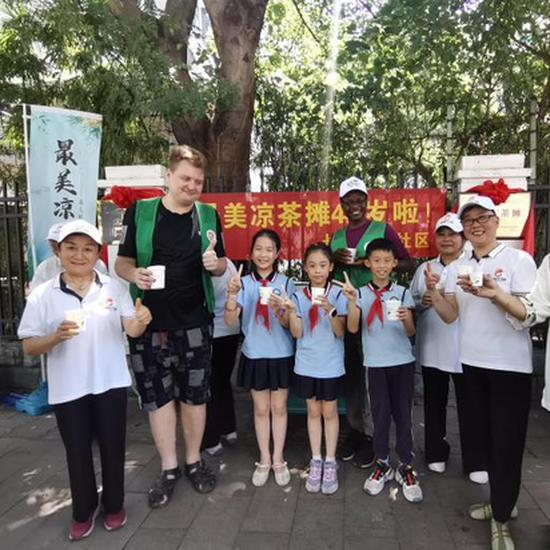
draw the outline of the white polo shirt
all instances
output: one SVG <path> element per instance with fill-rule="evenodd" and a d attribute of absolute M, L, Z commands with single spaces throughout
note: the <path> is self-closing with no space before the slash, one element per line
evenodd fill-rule
<path fill-rule="evenodd" d="M 72 401 L 89 394 L 100 394 L 111 389 L 131 386 L 131 379 L 128 369 L 125 351 L 125 341 L 121 318 L 135 317 L 135 309 L 128 291 L 120 282 L 96 271 L 96 278 L 85 298 L 82 299 L 70 290 L 61 279 L 61 275 L 41 285 L 29 295 L 18 330 L 19 339 L 43 336 L 54 332 L 63 320 L 66 310 L 84 309 L 86 322 L 85 330 L 69 340 L 60 343 L 53 347 L 47 355 L 49 404 L 56 404 Z"/>
<path fill-rule="evenodd" d="M 461 373 L 462 369 L 459 357 L 459 321 L 449 324 L 445 323 L 439 316 L 433 307 L 422 305 L 422 297 L 426 293 L 425 274 L 426 266 L 430 264 L 431 271 L 441 277 L 437 287 L 445 288 L 445 284 L 449 267 L 443 264 L 440 256 L 420 265 L 415 273 L 411 285 L 410 290 L 414 300 L 418 314 L 415 345 L 418 364 L 424 367 L 436 368 L 442 371 L 452 373 Z"/>
<path fill-rule="evenodd" d="M 509 324 L 503 311 L 489 300 L 463 292 L 456 283 L 460 264 L 480 267 L 484 274 L 489 274 L 507 292 L 513 295 L 525 295 L 533 288 L 536 278 L 536 265 L 533 259 L 528 253 L 499 244 L 496 248 L 479 260 L 470 252 L 449 267 L 445 289 L 445 293 L 455 295 L 459 307 L 460 325 L 460 363 L 483 368 L 523 373 L 532 373 L 532 345 L 528 329 L 517 331 Z"/>

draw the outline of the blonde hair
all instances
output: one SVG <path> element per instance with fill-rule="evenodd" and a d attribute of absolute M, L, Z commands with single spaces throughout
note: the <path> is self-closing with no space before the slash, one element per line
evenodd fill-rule
<path fill-rule="evenodd" d="M 179 145 L 171 148 L 169 158 L 169 169 L 172 171 L 176 169 L 179 164 L 183 161 L 189 162 L 192 166 L 206 170 L 207 164 L 205 156 L 199 151 L 187 145 Z"/>

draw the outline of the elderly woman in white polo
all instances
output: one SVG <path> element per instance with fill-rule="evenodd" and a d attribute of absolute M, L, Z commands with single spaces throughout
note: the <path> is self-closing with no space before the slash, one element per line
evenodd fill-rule
<path fill-rule="evenodd" d="M 110 532 L 126 524 L 124 505 L 124 470 L 127 388 L 132 383 L 127 366 L 123 330 L 133 337 L 141 336 L 151 320 L 150 311 L 139 303 L 134 307 L 128 290 L 119 282 L 94 270 L 102 245 L 98 229 L 82 219 L 63 225 L 59 238 L 59 254 L 64 270 L 61 274 L 37 287 L 29 297 L 17 333 L 22 340 L 24 353 L 31 355 L 47 354 L 49 404 L 53 406 L 59 429 L 66 451 L 73 505 L 73 516 L 69 536 L 70 540 L 80 540 L 91 533 L 100 510 L 92 454 L 92 441 L 97 438 L 101 457 L 103 490 L 101 500 L 105 528 Z"/>

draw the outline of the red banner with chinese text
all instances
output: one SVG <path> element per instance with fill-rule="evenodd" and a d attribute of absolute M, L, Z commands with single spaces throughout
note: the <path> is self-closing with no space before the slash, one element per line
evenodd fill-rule
<path fill-rule="evenodd" d="M 302 259 L 305 250 L 309 244 L 320 241 L 328 243 L 332 234 L 347 223 L 336 191 L 320 192 L 303 192 L 239 193 L 203 194 L 200 200 L 215 207 L 222 220 L 227 256 L 234 259 L 247 259 L 252 236 L 260 229 L 267 228 L 275 230 L 282 239 L 282 259 Z M 369 189 L 368 217 L 380 221 L 387 221 L 398 233 L 412 257 L 426 257 L 438 255 L 432 239 L 435 223 L 445 212 L 445 192 L 438 189 L 397 189 L 385 190 Z"/>

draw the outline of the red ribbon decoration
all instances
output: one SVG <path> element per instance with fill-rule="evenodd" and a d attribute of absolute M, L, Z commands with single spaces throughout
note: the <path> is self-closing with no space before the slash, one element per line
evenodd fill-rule
<path fill-rule="evenodd" d="M 503 179 L 501 178 L 495 183 L 491 180 L 485 180 L 482 185 L 481 185 L 468 189 L 467 193 L 476 193 L 482 196 L 489 197 L 497 206 L 500 204 L 505 203 L 511 193 L 525 192 L 523 189 L 517 188 L 510 189 Z"/>
<path fill-rule="evenodd" d="M 260 324 L 260 318 L 263 318 L 264 326 L 270 331 L 269 306 L 261 303 L 261 294 L 257 301 L 255 313 L 255 318 L 257 323 Z M 262 287 L 268 287 L 268 279 L 259 279 Z"/>
<path fill-rule="evenodd" d="M 375 295 L 375 299 L 370 309 L 366 319 L 367 328 L 370 332 L 371 325 L 374 319 L 377 314 L 381 322 L 382 326 L 384 326 L 384 319 L 383 312 L 382 297 L 383 293 L 389 289 L 387 288 L 377 289 L 369 283 L 368 287 Z"/>
<path fill-rule="evenodd" d="M 155 188 L 140 188 L 117 186 L 113 186 L 108 194 L 103 197 L 102 200 L 111 200 L 118 208 L 127 208 L 135 203 L 137 200 L 151 198 L 164 195 L 164 193 L 161 189 Z"/>

